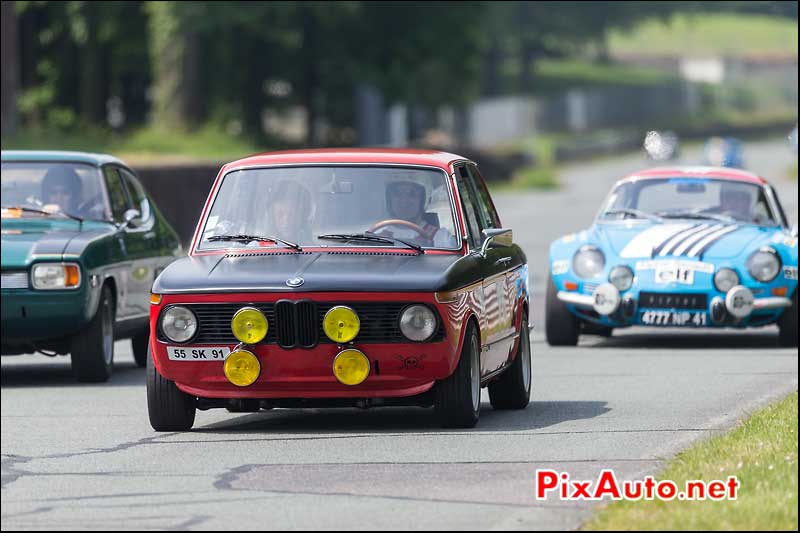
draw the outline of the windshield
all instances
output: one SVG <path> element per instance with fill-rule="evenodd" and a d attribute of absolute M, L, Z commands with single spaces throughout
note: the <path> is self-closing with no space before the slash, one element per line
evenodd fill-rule
<path fill-rule="evenodd" d="M 71 163 L 31 162 L 3 162 L 1 183 L 2 187 L 2 208 L 18 207 L 30 209 L 20 212 L 23 217 L 43 217 L 52 214 L 64 214 L 89 219 L 109 219 L 109 212 L 105 198 L 100 172 L 95 166 Z"/>
<path fill-rule="evenodd" d="M 287 246 L 268 238 L 276 238 L 302 246 L 409 246 L 400 241 L 425 248 L 459 249 L 460 244 L 456 234 L 447 174 L 441 170 L 400 167 L 310 166 L 236 170 L 225 175 L 204 226 L 198 249 L 207 250 L 235 247 Z M 386 237 L 378 240 L 374 235 Z"/>
<path fill-rule="evenodd" d="M 764 225 L 777 225 L 779 220 L 773 211 L 762 186 L 750 183 L 702 178 L 647 179 L 622 183 L 612 190 L 599 216 L 601 220 L 615 220 L 627 218 L 704 218 Z"/>

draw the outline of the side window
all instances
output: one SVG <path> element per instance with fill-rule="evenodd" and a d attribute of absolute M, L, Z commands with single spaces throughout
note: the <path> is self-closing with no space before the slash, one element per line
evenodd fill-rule
<path fill-rule="evenodd" d="M 121 169 L 120 172 L 122 174 L 128 192 L 135 209 L 139 210 L 141 214 L 140 218 L 143 222 L 147 222 L 151 216 L 151 211 L 148 197 L 143 187 L 137 178 L 130 172 L 125 169 Z"/>
<path fill-rule="evenodd" d="M 465 168 L 462 166 L 457 168 L 457 174 L 456 179 L 468 233 L 470 248 L 474 249 L 479 247 L 482 240 L 481 228 L 479 216 L 476 207 L 476 199 L 472 187 L 469 186 L 469 176 Z"/>
<path fill-rule="evenodd" d="M 477 169 L 473 164 L 466 167 L 470 174 L 471 180 L 477 192 L 478 202 L 478 206 L 481 212 L 483 219 L 489 228 L 501 228 L 499 219 L 484 182 Z"/>
<path fill-rule="evenodd" d="M 106 166 L 103 171 L 107 190 L 109 195 L 109 200 L 112 212 L 113 219 L 118 222 L 123 220 L 124 213 L 129 207 L 125 191 L 118 171 L 115 167 Z"/>

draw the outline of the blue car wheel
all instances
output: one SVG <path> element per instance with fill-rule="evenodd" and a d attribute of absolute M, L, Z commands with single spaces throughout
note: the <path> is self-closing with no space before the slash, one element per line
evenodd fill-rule
<path fill-rule="evenodd" d="M 578 343 L 580 332 L 580 321 L 569 311 L 564 303 L 558 299 L 556 286 L 551 276 L 548 276 L 549 281 L 546 297 L 546 304 L 545 325 L 547 342 L 552 346 L 574 346 Z"/>
<path fill-rule="evenodd" d="M 786 347 L 798 347 L 798 316 L 797 309 L 798 301 L 796 290 L 792 299 L 792 306 L 784 311 L 778 323 L 779 329 L 779 345 Z"/>

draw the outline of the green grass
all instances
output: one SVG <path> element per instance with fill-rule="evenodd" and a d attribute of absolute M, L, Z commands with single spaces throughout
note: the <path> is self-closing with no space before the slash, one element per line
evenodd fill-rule
<path fill-rule="evenodd" d="M 97 128 L 82 128 L 79 133 L 63 132 L 48 130 L 22 130 L 12 139 L 2 139 L 2 149 L 59 150 L 75 150 L 110 153 L 133 165 L 156 161 L 163 162 L 204 161 L 232 160 L 258 152 L 267 151 L 269 147 L 259 146 L 239 136 L 231 135 L 210 126 L 187 133 L 171 131 L 154 128 L 142 128 L 122 135 Z"/>
<path fill-rule="evenodd" d="M 783 400 L 761 410 L 728 433 L 701 443 L 678 455 L 656 479 L 672 479 L 681 486 L 685 480 L 696 479 L 710 481 L 736 474 L 741 485 L 738 499 L 734 501 L 633 501 L 615 502 L 603 509 L 583 529 L 592 530 L 798 530 L 798 393 L 794 392 Z"/>
<path fill-rule="evenodd" d="M 656 68 L 632 66 L 612 63 L 600 63 L 574 59 L 543 59 L 535 62 L 534 81 L 535 92 L 545 94 L 562 92 L 570 89 L 627 86 L 657 86 L 679 81 L 678 75 L 668 73 Z"/>
<path fill-rule="evenodd" d="M 702 13 L 690 15 L 675 14 L 665 22 L 658 19 L 651 19 L 639 24 L 629 31 L 615 30 L 608 34 L 609 49 L 612 56 L 633 54 L 640 55 L 717 55 L 740 56 L 769 55 L 798 55 L 798 22 L 787 18 L 752 14 L 723 14 Z"/>

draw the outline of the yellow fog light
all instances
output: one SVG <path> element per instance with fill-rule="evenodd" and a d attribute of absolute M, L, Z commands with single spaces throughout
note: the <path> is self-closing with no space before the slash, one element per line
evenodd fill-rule
<path fill-rule="evenodd" d="M 228 380 L 235 385 L 242 387 L 250 385 L 255 382 L 260 373 L 260 364 L 256 356 L 250 352 L 245 350 L 238 350 L 231 353 L 224 362 L 224 373 Z"/>
<path fill-rule="evenodd" d="M 323 329 L 328 338 L 337 343 L 345 343 L 354 339 L 360 331 L 360 321 L 354 310 L 348 307 L 342 306 L 337 306 L 330 309 L 325 315 L 323 322 Z"/>
<path fill-rule="evenodd" d="M 361 383 L 368 377 L 370 370 L 370 364 L 368 359 L 361 351 L 353 349 L 348 349 L 339 353 L 335 358 L 333 364 L 333 371 L 336 378 L 342 383 L 346 385 L 357 385 Z"/>
<path fill-rule="evenodd" d="M 268 329 L 268 322 L 265 316 L 258 309 L 250 307 L 246 307 L 237 311 L 234 315 L 231 322 L 231 328 L 234 335 L 238 340 L 246 344 L 254 344 L 259 342 L 266 337 Z"/>

